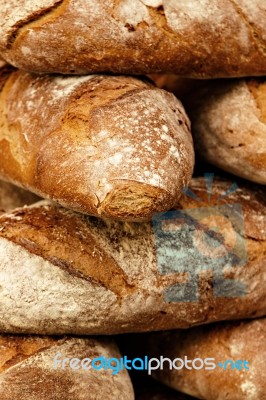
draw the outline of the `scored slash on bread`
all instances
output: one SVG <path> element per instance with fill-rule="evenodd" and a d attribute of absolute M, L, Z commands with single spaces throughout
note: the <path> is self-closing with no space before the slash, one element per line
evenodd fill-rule
<path fill-rule="evenodd" d="M 88 76 L 70 77 L 48 76 L 34 76 L 24 72 L 17 71 L 5 76 L 0 97 L 0 119 L 2 126 L 0 133 L 0 176 L 3 178 L 72 209 L 92 215 L 132 221 L 150 220 L 155 212 L 165 211 L 171 208 L 181 193 L 182 188 L 188 185 L 191 178 L 194 164 L 194 153 L 189 122 L 182 105 L 173 95 L 157 88 L 150 83 L 137 78 L 121 76 Z"/>
<path fill-rule="evenodd" d="M 172 273 L 168 275 L 162 275 L 159 270 L 156 255 L 155 238 L 151 223 L 134 223 L 105 220 L 74 213 L 66 209 L 57 207 L 46 201 L 2 215 L 0 221 L 0 331 L 10 333 L 66 334 L 108 334 L 182 328 L 228 319 L 253 318 L 264 315 L 266 310 L 266 297 L 263 283 L 265 279 L 266 209 L 264 196 L 259 192 L 243 187 L 232 195 L 232 202 L 241 204 L 243 211 L 245 227 L 245 237 L 248 259 L 244 265 L 223 269 L 224 279 L 236 280 L 245 285 L 246 295 L 233 298 L 216 297 L 213 291 L 213 278 L 211 270 L 202 270 L 199 274 L 198 301 L 186 302 L 167 302 L 164 296 L 165 291 L 169 286 L 186 283 L 188 278 L 186 273 Z M 191 187 L 200 198 L 205 189 L 205 183 L 200 179 L 194 179 Z M 183 209 L 195 207 L 195 201 L 183 195 L 176 207 Z M 228 182 L 218 181 L 213 195 L 218 199 L 228 187 Z M 223 229 L 228 229 L 226 214 Z M 206 198 L 201 206 L 206 205 Z"/>

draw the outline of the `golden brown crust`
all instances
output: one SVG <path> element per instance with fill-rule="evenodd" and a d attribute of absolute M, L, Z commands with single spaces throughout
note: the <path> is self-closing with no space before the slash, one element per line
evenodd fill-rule
<path fill-rule="evenodd" d="M 126 370 L 120 371 L 117 375 L 113 375 L 111 370 L 100 371 L 94 370 L 71 369 L 68 362 L 63 370 L 62 361 L 65 357 L 82 359 L 87 358 L 94 358 L 103 356 L 108 359 L 114 357 L 119 359 L 121 355 L 117 347 L 111 339 L 76 338 L 58 338 L 14 336 L 0 336 L 0 395 L 2 400 L 18 400 L 22 398 L 29 400 L 71 400 L 92 400 L 104 398 L 108 400 L 115 398 L 121 400 L 134 400 L 134 395 L 132 385 Z M 58 358 L 61 362 L 56 368 L 54 364 L 54 359 L 57 354 L 61 354 Z"/>
<path fill-rule="evenodd" d="M 240 400 L 244 398 L 248 400 L 264 400 L 266 387 L 264 378 L 265 350 L 265 340 L 266 318 L 258 319 L 259 320 L 226 323 L 194 328 L 186 331 L 177 331 L 154 334 L 141 341 L 145 347 L 145 353 L 152 357 L 157 357 L 162 355 L 171 359 L 187 357 L 188 360 L 211 358 L 215 358 L 216 368 L 208 371 L 204 368 L 199 370 L 189 370 L 185 368 L 178 370 L 165 368 L 154 372 L 153 376 L 165 384 L 201 399 L 210 400 L 224 400 L 229 399 Z M 218 361 L 224 363 L 228 360 L 237 361 L 237 360 L 248 361 L 249 370 L 245 370 L 242 362 L 242 372 L 232 368 L 230 363 L 226 366 L 226 372 L 217 366 Z"/>
<path fill-rule="evenodd" d="M 265 108 L 266 100 L 265 94 L 266 90 L 265 78 L 226 81 L 218 81 L 202 84 L 200 89 L 194 91 L 186 101 L 187 109 L 192 122 L 193 132 L 196 147 L 200 156 L 209 162 L 229 172 L 249 180 L 262 184 L 266 184 L 266 112 Z"/>
<path fill-rule="evenodd" d="M 90 233 L 86 226 L 86 222 L 82 218 L 78 218 L 76 214 L 64 213 L 62 209 L 55 207 L 50 207 L 48 212 L 44 209 L 40 213 L 40 209 L 32 207 L 27 209 L 20 209 L 13 212 L 13 218 L 3 216 L 2 223 L 5 238 L 25 248 L 31 253 L 39 256 L 66 271 L 71 275 L 87 280 L 95 286 L 99 285 L 107 288 L 119 296 L 129 294 L 134 287 L 127 282 L 127 276 L 121 267 L 96 243 L 95 239 Z"/>
<path fill-rule="evenodd" d="M 249 1 L 243 0 L 204 1 L 200 3 L 196 0 L 177 2 L 173 0 L 86 0 L 39 0 L 7 1 L 1 0 L 0 5 L 2 25 L 0 32 L 0 54 L 13 65 L 26 70 L 38 72 L 57 72 L 69 74 L 108 72 L 137 74 L 142 73 L 173 72 L 179 75 L 202 77 L 265 75 L 265 8 L 262 0 L 253 1 L 251 7 Z"/>
<path fill-rule="evenodd" d="M 255 79 L 247 80 L 247 86 L 248 88 L 251 92 L 257 104 L 257 107 L 260 111 L 260 118 L 265 125 L 266 123 L 266 83 L 265 79 L 261 78 L 259 81 L 259 79 Z"/>
<path fill-rule="evenodd" d="M 232 278 L 245 285 L 245 295 L 230 297 L 217 297 L 213 291 L 213 270 L 209 269 L 198 272 L 198 301 L 184 302 L 168 302 L 165 298 L 165 290 L 170 286 L 187 282 L 188 276 L 186 272 L 179 271 L 162 274 L 159 269 L 156 253 L 152 224 L 118 222 L 79 215 L 62 208 L 57 208 L 49 203 L 42 203 L 4 215 L 0 219 L 0 267 L 3 278 L 4 286 L 0 294 L 0 328 L 3 332 L 38 333 L 57 334 L 64 333 L 87 334 L 108 334 L 137 331 L 162 330 L 187 327 L 219 320 L 250 318 L 266 314 L 266 299 L 264 287 L 262 283 L 265 279 L 266 241 L 265 192 L 242 187 L 227 200 L 231 204 L 240 204 L 243 210 L 245 229 L 240 235 L 244 235 L 248 258 L 243 264 L 228 268 L 223 266 L 223 276 L 228 283 Z M 229 182 L 218 181 L 214 185 L 212 202 L 207 203 L 205 192 L 205 182 L 201 179 L 194 179 L 192 185 L 192 190 L 204 200 L 196 207 L 213 207 L 215 202 L 230 186 Z M 230 245 L 232 235 L 230 218 L 225 214 L 220 227 L 225 237 L 225 246 Z M 176 208 L 184 210 L 195 207 L 196 202 L 183 196 Z M 198 224 L 204 229 L 205 224 L 199 219 Z"/>
<path fill-rule="evenodd" d="M 150 220 L 153 214 L 171 208 L 181 192 L 182 187 L 186 186 L 191 178 L 194 162 L 194 155 L 189 121 L 181 104 L 174 96 L 153 86 L 149 83 L 135 78 L 121 76 L 115 77 L 107 76 L 64 77 L 46 76 L 38 77 L 18 71 L 10 75 L 3 88 L 0 99 L 0 118 L 2 125 L 0 136 L 0 176 L 36 193 L 54 200 L 70 208 L 93 215 L 128 220 Z"/>
<path fill-rule="evenodd" d="M 11 336 L 5 336 L 1 335 L 0 338 L 0 373 L 2 373 L 6 370 L 17 364 L 22 362 L 29 357 L 56 344 L 58 340 L 48 337 L 39 338 L 35 337 Z"/>

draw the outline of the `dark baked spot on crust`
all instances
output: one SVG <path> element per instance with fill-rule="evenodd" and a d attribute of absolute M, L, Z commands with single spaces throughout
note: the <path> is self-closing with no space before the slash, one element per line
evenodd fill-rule
<path fill-rule="evenodd" d="M 129 32 L 133 32 L 137 29 L 131 24 L 127 23 L 123 26 L 125 26 Z"/>

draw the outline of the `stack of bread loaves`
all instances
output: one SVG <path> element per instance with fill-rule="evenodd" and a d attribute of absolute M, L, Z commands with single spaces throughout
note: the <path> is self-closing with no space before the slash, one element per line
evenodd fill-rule
<path fill-rule="evenodd" d="M 265 267 L 266 255 L 266 120 L 266 4 L 264 0 L 20 0 L 0 0 L 0 95 L 0 251 L 0 400 L 134 400 L 172 400 L 196 398 L 210 400 L 265 400 L 266 385 L 263 375 L 263 362 L 266 356 L 265 318 L 266 312 Z M 151 376 L 171 387 L 135 384 L 140 377 L 129 376 L 126 364 L 116 371 L 116 362 L 134 350 L 133 359 L 139 351 L 151 357 L 203 359 L 218 357 L 213 371 L 195 367 L 171 370 L 161 365 Z M 193 176 L 195 158 L 193 136 L 197 155 L 195 171 L 203 170 L 206 161 L 220 168 L 220 178 Z M 228 359 L 232 360 L 230 371 L 218 367 Z M 228 172 L 242 178 L 235 186 Z M 184 107 L 171 91 L 180 94 Z M 125 333 L 122 338 L 109 336 Z"/>

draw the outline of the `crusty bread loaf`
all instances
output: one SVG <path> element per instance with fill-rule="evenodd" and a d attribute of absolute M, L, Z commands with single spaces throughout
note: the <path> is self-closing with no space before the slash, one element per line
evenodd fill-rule
<path fill-rule="evenodd" d="M 24 190 L 4 181 L 0 181 L 0 212 L 3 211 L 8 211 L 18 207 L 22 207 L 24 205 L 29 205 L 34 203 L 38 201 L 38 197 L 32 193 Z"/>
<path fill-rule="evenodd" d="M 120 359 L 121 355 L 116 345 L 110 339 L 74 338 L 60 338 L 9 336 L 1 336 L 0 337 L 0 400 L 100 400 L 104 399 L 109 400 L 117 399 L 122 400 L 134 400 L 134 395 L 132 385 L 127 372 L 124 368 L 117 374 L 112 374 L 112 369 L 98 370 L 91 368 L 87 370 L 83 369 L 81 363 L 76 361 L 70 365 L 70 361 L 66 362 L 63 369 L 62 362 L 64 358 L 84 360 L 88 358 L 93 359 L 102 356 L 109 359 L 114 357 Z M 59 364 L 54 362 L 55 356 L 60 354 L 58 358 Z"/>
<path fill-rule="evenodd" d="M 252 181 L 262 184 L 266 184 L 266 81 L 264 77 L 259 79 L 248 79 L 228 81 L 217 81 L 206 83 L 200 90 L 196 90 L 188 102 L 187 107 L 192 123 L 192 128 L 196 146 L 201 157 L 213 164 L 227 171 Z"/>
<path fill-rule="evenodd" d="M 188 282 L 190 272 L 170 270 L 166 275 L 160 270 L 157 261 L 154 232 L 151 223 L 125 223 L 85 216 L 54 206 L 47 201 L 3 215 L 0 220 L 0 331 L 12 333 L 28 333 L 51 334 L 71 333 L 76 334 L 106 334 L 183 328 L 219 320 L 249 318 L 266 315 L 265 274 L 266 250 L 266 212 L 265 197 L 262 193 L 243 188 L 232 195 L 230 202 L 241 204 L 244 216 L 246 245 L 249 259 L 242 265 L 222 265 L 222 285 L 227 282 L 229 290 L 219 298 L 213 291 L 213 275 L 212 266 L 198 271 L 198 300 L 184 301 L 171 301 L 164 296 L 167 288 Z M 182 197 L 178 206 L 183 209 L 194 207 L 211 207 L 229 186 L 229 182 L 219 181 L 214 185 L 212 203 L 208 203 L 204 182 L 200 179 L 196 179 L 191 188 L 203 199 L 201 204 L 187 197 Z M 230 283 L 232 279 L 245 285 L 245 295 L 230 296 Z M 220 224 L 225 238 L 232 236 L 229 216 L 225 215 Z M 202 223 L 200 219 L 194 223 L 200 233 Z M 171 242 L 172 248 L 178 245 L 177 241 Z M 220 203 L 227 203 L 224 198 Z"/>
<path fill-rule="evenodd" d="M 216 368 L 211 370 L 201 369 L 192 369 L 183 368 L 178 370 L 174 369 L 170 370 L 165 362 L 163 370 L 157 370 L 152 373 L 154 377 L 168 385 L 200 399 L 211 400 L 264 400 L 266 391 L 265 371 L 266 345 L 265 333 L 266 329 L 266 318 L 256 320 L 239 322 L 233 322 L 194 328 L 186 331 L 176 331 L 153 334 L 147 338 L 139 340 L 145 348 L 145 354 L 155 357 L 163 356 L 172 360 L 178 358 L 192 360 L 199 358 L 203 359 L 210 358 L 215 359 Z M 228 359 L 235 363 L 239 359 L 238 367 L 230 362 L 225 363 Z M 198 361 L 194 363 L 198 368 L 202 363 Z M 245 366 L 250 369 L 244 368 L 244 361 L 249 362 Z M 182 362 L 177 362 L 176 366 L 180 366 Z M 217 363 L 223 363 L 219 367 Z M 187 365 L 192 368 L 191 363 Z"/>
<path fill-rule="evenodd" d="M 4 77 L 5 82 L 0 95 L 0 176 L 36 193 L 79 211 L 93 215 L 128 220 L 150 220 L 154 212 L 166 210 L 173 206 L 182 189 L 191 179 L 194 162 L 194 154 L 189 121 L 181 104 L 173 95 L 157 88 L 149 83 L 132 77 L 114 76 L 57 77 L 53 76 L 36 77 L 26 73 L 16 71 Z"/>
<path fill-rule="evenodd" d="M 120 0 L 28 0 L 12 1 L 0 0 L 0 53 L 4 59 L 17 67 L 34 72 L 86 73 L 110 72 L 136 74 L 158 72 L 174 72 L 179 75 L 202 77 L 211 77 L 264 75 L 266 71 L 265 0 L 201 0 Z"/>

